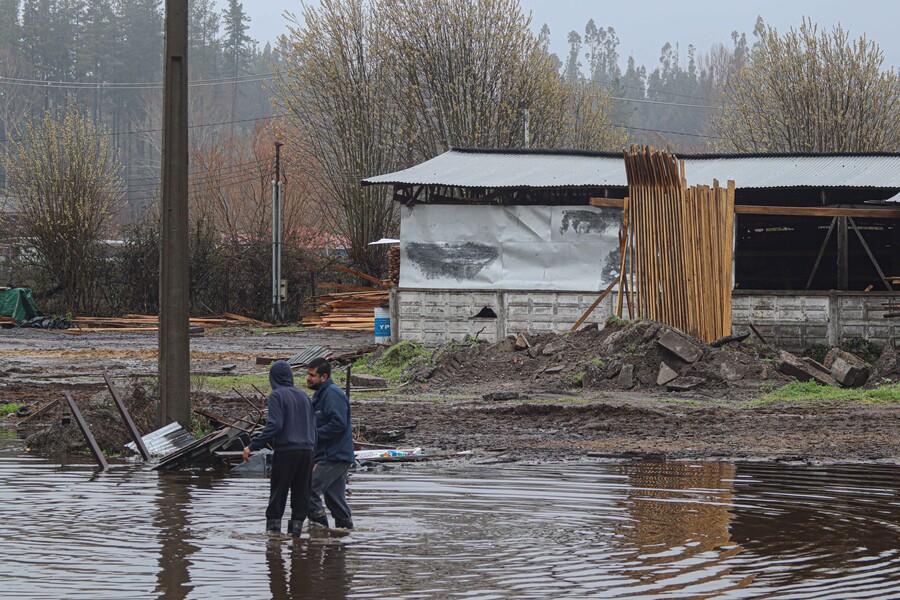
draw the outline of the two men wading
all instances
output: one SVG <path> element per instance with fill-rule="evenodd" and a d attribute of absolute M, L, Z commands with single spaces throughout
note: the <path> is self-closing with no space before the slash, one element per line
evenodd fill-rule
<path fill-rule="evenodd" d="M 272 391 L 268 398 L 268 421 L 264 429 L 253 437 L 243 452 L 244 461 L 249 460 L 250 452 L 270 445 L 274 448 L 268 505 L 266 511 L 266 531 L 279 534 L 289 492 L 292 509 L 287 531 L 298 538 L 307 514 L 310 522 L 327 527 L 328 523 L 322 502 L 322 494 L 338 528 L 352 529 L 351 513 L 345 495 L 347 473 L 354 460 L 349 400 L 331 378 L 331 364 L 320 358 L 311 362 L 307 371 L 307 385 L 316 392 L 311 401 L 306 393 L 294 386 L 293 374 L 287 361 L 276 361 L 270 369 L 269 378 Z"/>

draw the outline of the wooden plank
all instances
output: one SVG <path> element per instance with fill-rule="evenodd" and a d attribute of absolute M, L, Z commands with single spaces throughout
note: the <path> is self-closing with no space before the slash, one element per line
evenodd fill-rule
<path fill-rule="evenodd" d="M 735 214 L 743 214 L 773 216 L 833 217 L 846 217 L 888 219 L 900 219 L 900 209 L 887 208 L 883 209 L 879 208 L 814 207 L 767 206 L 747 205 L 735 205 Z"/>
<path fill-rule="evenodd" d="M 900 219 L 900 209 L 886 208 L 811 207 L 775 206 L 755 205 L 735 205 L 733 214 L 741 214 L 771 216 L 825 217 L 844 217 L 890 219 Z M 592 206 L 622 208 L 624 204 L 624 199 L 600 198 L 591 198 L 588 203 Z"/>
<path fill-rule="evenodd" d="M 613 279 L 608 286 L 572 327 L 570 331 L 575 332 L 586 319 L 596 308 L 603 299 L 609 294 L 612 289 L 619 282 L 615 279 Z"/>
<path fill-rule="evenodd" d="M 371 282 L 383 288 L 390 288 L 390 282 L 385 283 L 384 281 L 361 272 L 350 268 L 336 265 L 332 265 L 331 268 L 335 270 L 346 272 Z"/>
<path fill-rule="evenodd" d="M 88 444 L 90 449 L 101 469 L 106 470 L 109 466 L 103 454 L 90 430 L 88 425 L 70 393 L 67 390 L 64 394 L 71 411 Z"/>

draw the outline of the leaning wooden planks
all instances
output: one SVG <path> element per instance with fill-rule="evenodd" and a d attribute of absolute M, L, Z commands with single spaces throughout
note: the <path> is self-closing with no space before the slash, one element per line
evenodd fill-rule
<path fill-rule="evenodd" d="M 731 333 L 731 304 L 734 210 L 734 182 L 730 180 L 724 189 L 716 180 L 712 186 L 687 187 L 683 163 L 667 152 L 633 146 L 624 153 L 629 189 L 627 239 L 622 245 L 629 252 L 630 260 L 621 262 L 620 289 L 628 288 L 634 295 L 635 315 L 666 323 L 709 342 Z M 619 302 L 616 312 L 621 316 L 622 308 Z"/>

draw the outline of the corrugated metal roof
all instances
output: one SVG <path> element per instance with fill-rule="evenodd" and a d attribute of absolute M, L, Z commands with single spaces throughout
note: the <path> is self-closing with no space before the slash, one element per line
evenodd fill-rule
<path fill-rule="evenodd" d="M 173 422 L 161 428 L 142 437 L 144 443 L 151 455 L 156 456 L 164 456 L 189 445 L 196 440 L 177 422 Z M 124 446 L 134 452 L 138 452 L 134 442 L 129 442 Z"/>
<path fill-rule="evenodd" d="M 440 185 L 459 187 L 511 188 L 587 187 L 627 187 L 623 157 L 617 154 L 556 151 L 518 151 L 454 149 L 408 169 L 363 180 L 363 184 Z M 821 187 L 851 187 L 900 188 L 900 154 L 825 154 L 819 155 L 754 154 L 750 155 L 682 155 L 689 184 L 711 184 L 713 179 L 721 181 L 734 180 L 738 188 Z"/>

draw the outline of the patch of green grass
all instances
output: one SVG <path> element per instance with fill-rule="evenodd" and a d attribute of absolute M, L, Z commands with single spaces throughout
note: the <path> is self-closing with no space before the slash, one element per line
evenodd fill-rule
<path fill-rule="evenodd" d="M 0 415 L 8 415 L 14 413 L 25 405 L 20 403 L 7 403 L 5 404 L 0 404 Z"/>
<path fill-rule="evenodd" d="M 206 419 L 201 419 L 197 414 L 192 414 L 191 419 L 191 433 L 195 439 L 201 438 L 213 432 L 213 428 L 211 427 Z"/>
<path fill-rule="evenodd" d="M 192 376 L 192 387 L 201 389 L 206 388 L 211 388 L 217 390 L 228 390 L 235 388 L 242 391 L 244 390 L 253 391 L 253 384 L 265 392 L 269 390 L 269 380 L 267 372 L 261 374 L 225 375 L 220 375 Z M 303 385 L 303 381 L 298 379 L 295 373 L 295 384 Z"/>
<path fill-rule="evenodd" d="M 572 384 L 578 386 L 582 385 L 584 376 L 586 375 L 586 371 L 580 371 L 573 375 L 571 379 Z"/>
<path fill-rule="evenodd" d="M 900 384 L 891 384 L 881 385 L 872 389 L 857 388 L 851 389 L 820 385 L 813 380 L 805 382 L 794 381 L 778 389 L 773 390 L 763 395 L 758 399 L 758 403 L 784 402 L 825 401 L 851 401 L 863 403 L 900 403 Z"/>
<path fill-rule="evenodd" d="M 600 357 L 596 357 L 590 360 L 590 364 L 599 368 L 601 368 L 604 366 L 604 362 L 602 358 Z"/>
<path fill-rule="evenodd" d="M 378 361 L 368 365 L 369 355 L 362 357 L 353 364 L 352 370 L 357 373 L 373 375 L 392 381 L 399 381 L 403 371 L 415 358 L 420 356 L 430 360 L 431 353 L 427 349 L 411 342 L 401 342 L 387 349 Z"/>

